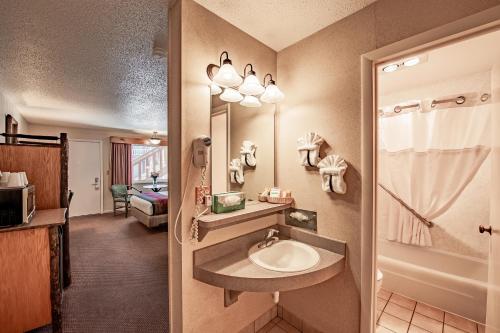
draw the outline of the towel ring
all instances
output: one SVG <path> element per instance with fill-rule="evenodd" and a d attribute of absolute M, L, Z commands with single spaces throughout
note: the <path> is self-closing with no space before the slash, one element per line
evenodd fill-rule
<path fill-rule="evenodd" d="M 237 177 L 237 171 L 233 171 L 234 175 L 235 182 L 240 185 L 242 185 L 242 183 L 240 183 Z"/>
<path fill-rule="evenodd" d="M 247 159 L 249 153 L 245 153 L 245 162 L 246 166 L 249 166 L 250 168 L 250 166 Z"/>
<path fill-rule="evenodd" d="M 310 167 L 314 167 L 315 166 L 311 164 L 310 157 L 310 150 L 307 150 L 307 162 Z"/>
<path fill-rule="evenodd" d="M 334 192 L 332 182 L 333 175 L 330 174 L 329 177 L 329 187 L 331 192 Z"/>

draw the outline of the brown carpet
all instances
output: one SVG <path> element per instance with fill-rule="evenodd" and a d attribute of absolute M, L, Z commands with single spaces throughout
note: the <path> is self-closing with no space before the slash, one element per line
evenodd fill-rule
<path fill-rule="evenodd" d="M 65 290 L 63 301 L 63 332 L 168 332 L 168 319 L 167 236 L 166 227 L 159 230 L 150 230 L 131 217 L 127 219 L 122 215 L 114 217 L 110 214 L 72 218 L 70 228 L 71 244 L 72 285 Z"/>

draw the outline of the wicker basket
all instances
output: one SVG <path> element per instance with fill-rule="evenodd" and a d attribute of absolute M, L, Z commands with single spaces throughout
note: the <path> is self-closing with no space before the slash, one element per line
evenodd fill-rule
<path fill-rule="evenodd" d="M 268 196 L 262 195 L 259 193 L 258 196 L 258 201 L 263 202 L 267 202 Z"/>
<path fill-rule="evenodd" d="M 291 197 L 281 197 L 277 198 L 273 197 L 267 197 L 267 201 L 270 203 L 277 204 L 290 204 L 292 203 L 294 199 Z"/>

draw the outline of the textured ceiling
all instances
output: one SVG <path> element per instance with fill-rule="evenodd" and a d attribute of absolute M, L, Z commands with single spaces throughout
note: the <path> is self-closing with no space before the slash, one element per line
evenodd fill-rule
<path fill-rule="evenodd" d="M 195 0 L 196 2 L 273 49 L 279 51 L 345 17 L 350 15 L 376 1 L 374 0 L 276 0 L 271 1 L 267 0 Z"/>
<path fill-rule="evenodd" d="M 19 108 L 21 113 L 29 122 L 75 126 L 117 128 L 145 131 L 158 130 L 165 132 L 167 124 L 166 58 L 160 59 L 152 57 L 152 45 L 156 34 L 166 35 L 168 2 L 163 0 L 0 0 L 0 90 Z"/>

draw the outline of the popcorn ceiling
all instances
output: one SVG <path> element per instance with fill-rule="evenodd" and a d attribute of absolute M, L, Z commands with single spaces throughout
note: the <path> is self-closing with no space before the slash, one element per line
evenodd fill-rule
<path fill-rule="evenodd" d="M 1 0 L 0 5 L 0 92 L 7 96 L 29 122 L 51 124 L 92 126 L 150 131 L 155 130 L 166 131 L 167 121 L 167 67 L 165 58 L 159 59 L 152 57 L 153 38 L 158 34 L 167 35 L 168 2 L 163 0 L 86 0 L 82 1 L 40 0 Z"/>

